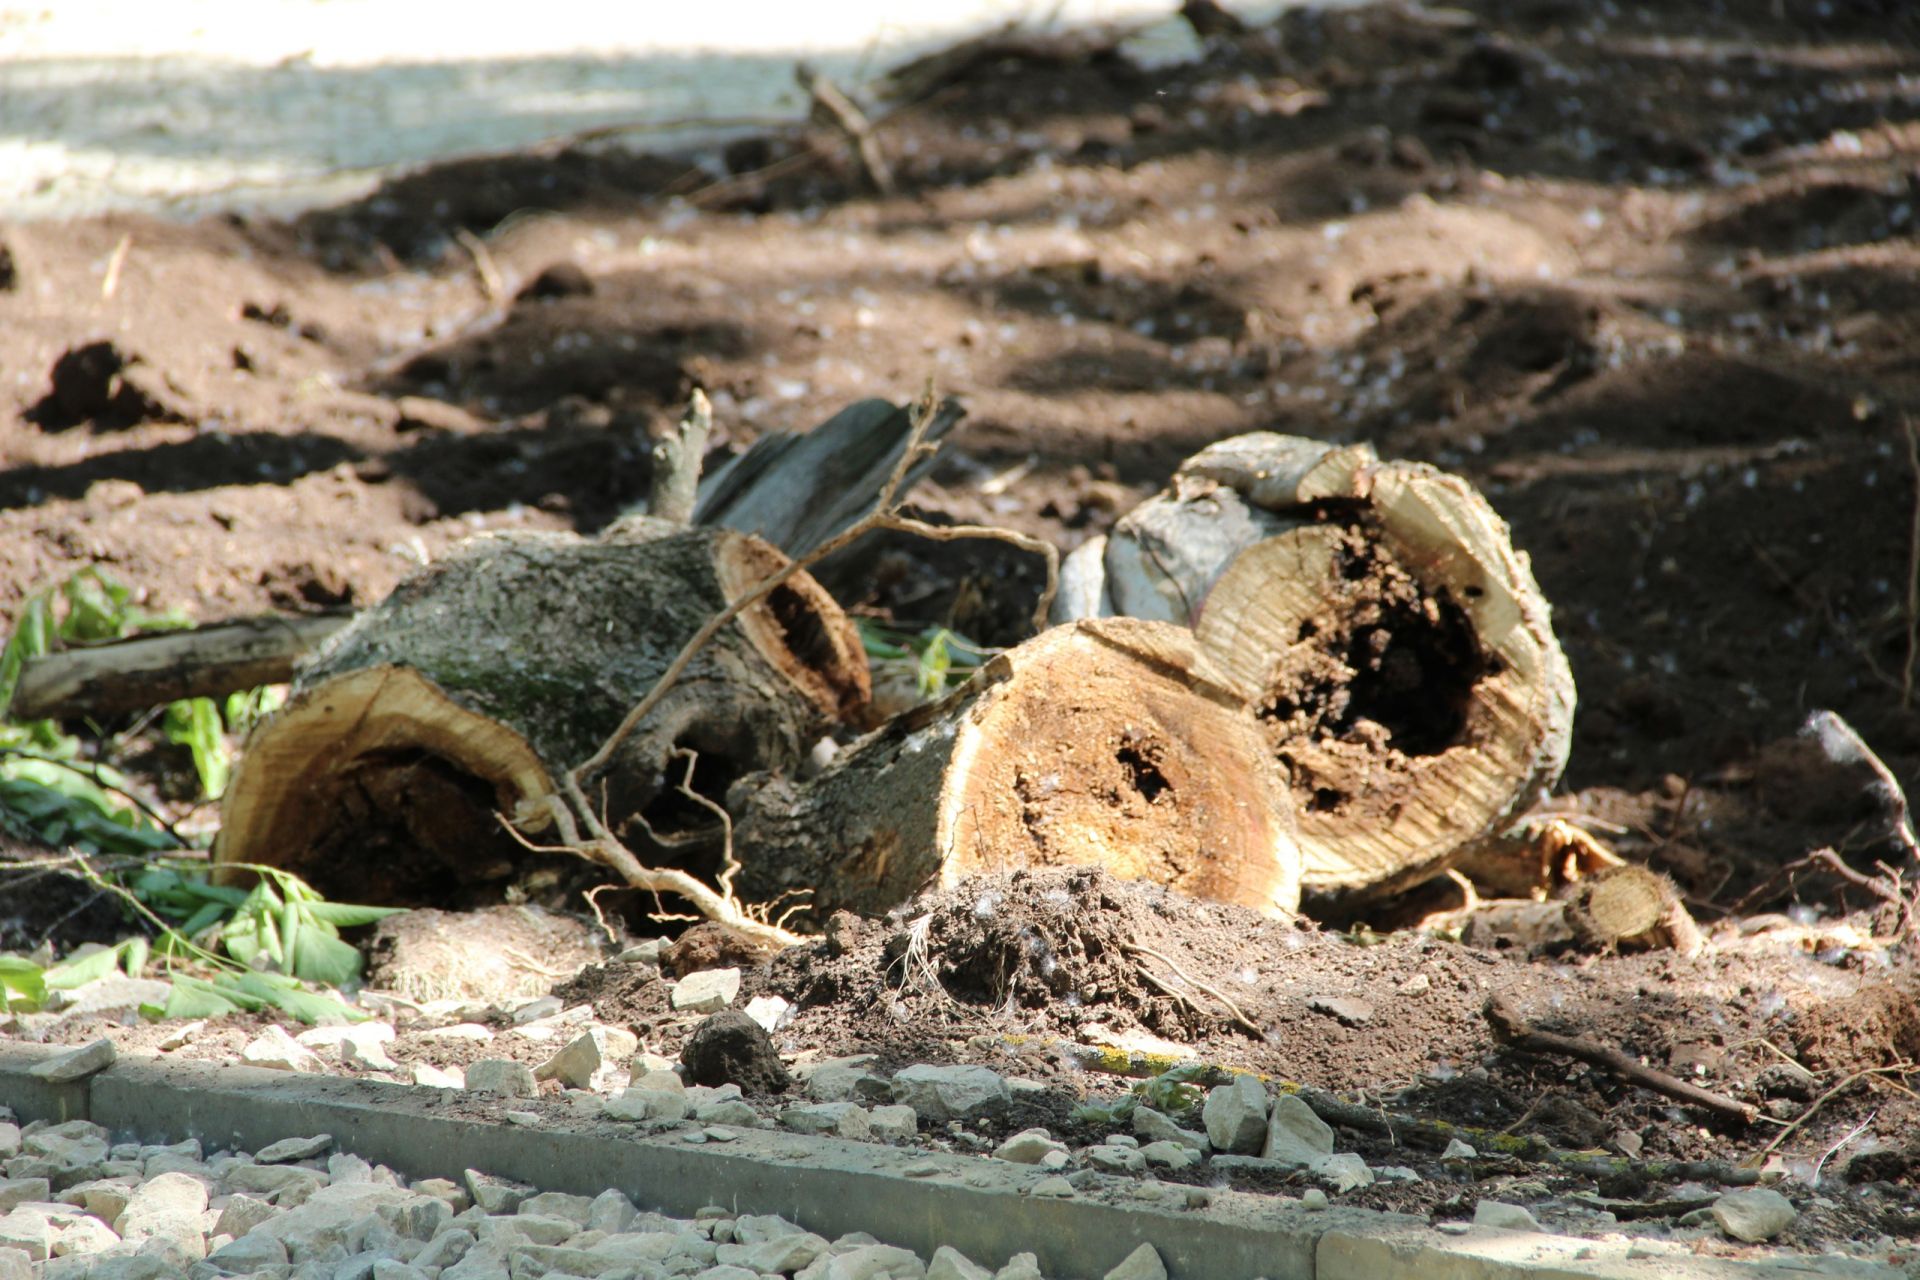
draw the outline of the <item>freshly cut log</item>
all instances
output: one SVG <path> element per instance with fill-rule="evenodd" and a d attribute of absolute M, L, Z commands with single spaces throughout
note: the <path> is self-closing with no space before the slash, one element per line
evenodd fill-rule
<path fill-rule="evenodd" d="M 844 751 L 822 774 L 805 783 L 762 777 L 735 790 L 737 886 L 748 901 L 791 902 L 800 893 L 816 920 L 839 908 L 878 914 L 927 888 L 949 886 L 970 873 L 1033 866 L 1100 865 L 1122 877 L 1151 880 L 1197 896 L 1284 914 L 1297 906 L 1300 864 L 1284 782 L 1271 767 L 1262 731 L 1239 697 L 1207 670 L 1187 629 L 1128 618 L 1055 627 L 992 660 L 974 680 L 943 701 L 901 716 Z"/>
<path fill-rule="evenodd" d="M 590 757 L 704 623 L 787 563 L 787 557 L 757 537 L 729 530 L 682 527 L 641 517 L 620 522 L 598 538 L 526 533 L 477 537 L 414 575 L 331 640 L 300 669 L 290 703 L 255 730 L 229 788 L 215 861 L 265 863 L 295 869 L 331 895 L 382 903 L 446 901 L 448 874 L 469 885 L 506 875 L 523 853 L 496 815 L 532 814 L 560 774 Z M 803 571 L 746 610 L 696 653 L 686 671 L 614 755 L 593 788 L 611 827 L 637 849 L 648 849 L 649 829 L 667 843 L 717 836 L 710 812 L 679 795 L 685 750 L 696 753 L 693 789 L 714 798 L 747 771 L 795 768 L 826 727 L 862 722 L 869 693 L 865 656 L 855 629 L 831 598 Z"/>
<path fill-rule="evenodd" d="M 1379 461 L 1371 450 L 1261 433 L 1221 442 L 1188 461 L 1167 491 L 1118 523 L 1101 554 L 1099 588 L 1082 582 L 1075 600 L 1103 599 L 1114 609 L 1190 610 L 1200 651 L 1261 723 L 1267 753 L 1293 797 L 1310 910 L 1335 916 L 1438 873 L 1499 830 L 1558 780 L 1569 749 L 1575 687 L 1529 564 L 1485 499 L 1465 481 L 1419 463 Z"/>

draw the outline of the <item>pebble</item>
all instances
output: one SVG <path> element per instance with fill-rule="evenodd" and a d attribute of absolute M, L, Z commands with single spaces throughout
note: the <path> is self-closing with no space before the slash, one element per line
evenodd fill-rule
<path fill-rule="evenodd" d="M 1309 1188 L 1302 1193 L 1300 1200 L 1302 1208 L 1309 1211 L 1322 1211 L 1329 1207 L 1329 1198 L 1325 1191 L 1318 1188 Z"/>
<path fill-rule="evenodd" d="M 318 1057 L 311 1050 L 297 1042 L 283 1027 L 276 1023 L 268 1026 L 262 1033 L 246 1043 L 241 1049 L 240 1058 L 245 1064 L 268 1069 L 305 1073 L 319 1071 L 322 1065 Z"/>
<path fill-rule="evenodd" d="M 260 1149 L 253 1157 L 257 1164 L 274 1164 L 294 1162 L 320 1155 L 331 1148 L 334 1140 L 330 1134 L 320 1134 L 309 1137 L 298 1137 L 283 1139 Z"/>
<path fill-rule="evenodd" d="M 670 997 L 671 1006 L 677 1011 L 705 1013 L 714 1013 L 730 1005 L 737 996 L 741 985 L 741 970 L 736 967 L 696 971 L 686 975 L 675 984 Z"/>
<path fill-rule="evenodd" d="M 1776 1237 L 1796 1220 L 1798 1212 L 1786 1196 L 1770 1188 L 1751 1188 L 1726 1193 L 1717 1199 L 1710 1209 L 1714 1223 L 1728 1237 L 1749 1243 L 1759 1243 Z"/>
<path fill-rule="evenodd" d="M 1052 1152 L 1066 1156 L 1067 1148 L 1054 1139 L 1045 1128 L 1032 1128 L 1013 1135 L 1000 1144 L 993 1152 L 994 1158 L 1018 1164 L 1037 1165 Z"/>

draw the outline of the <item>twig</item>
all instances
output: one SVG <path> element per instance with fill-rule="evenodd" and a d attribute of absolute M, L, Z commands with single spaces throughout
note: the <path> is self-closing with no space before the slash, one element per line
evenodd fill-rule
<path fill-rule="evenodd" d="M 489 303 L 498 303 L 505 297 L 506 291 L 504 281 L 486 244 L 470 230 L 460 226 L 453 231 L 454 239 L 470 254 L 483 295 Z"/>
<path fill-rule="evenodd" d="M 133 238 L 131 233 L 125 233 L 120 239 L 110 257 L 104 273 L 100 289 L 100 295 L 103 300 L 111 300 L 117 291 L 122 272 L 131 250 Z"/>
<path fill-rule="evenodd" d="M 1906 652 L 1901 681 L 1901 710 L 1911 710 L 1917 657 L 1920 652 L 1920 434 L 1911 415 L 1903 415 L 1902 420 L 1914 490 L 1910 516 L 1908 583 L 1905 602 Z"/>
<path fill-rule="evenodd" d="M 1810 1103 L 1805 1111 L 1777 1135 L 1751 1159 L 1750 1163 L 1758 1165 L 1774 1152 L 1795 1132 L 1803 1126 L 1830 1100 L 1860 1080 L 1885 1075 L 1910 1073 L 1915 1070 L 1915 1063 L 1901 1063 L 1894 1066 L 1867 1069 L 1849 1074 Z"/>
<path fill-rule="evenodd" d="M 696 386 L 691 393 L 688 408 L 675 429 L 655 444 L 652 451 L 653 471 L 649 515 L 680 525 L 687 525 L 692 518 L 700 477 L 701 467 L 712 425 L 711 405 L 704 391 Z"/>
<path fill-rule="evenodd" d="M 882 196 L 891 196 L 896 189 L 892 172 L 875 135 L 873 126 L 857 105 L 829 79 L 803 62 L 795 68 L 796 81 L 810 96 L 815 120 L 836 128 L 846 136 L 869 182 Z"/>
<path fill-rule="evenodd" d="M 873 528 L 911 533 L 935 541 L 951 541 L 973 538 L 1001 541 L 1041 556 L 1046 567 L 1046 584 L 1036 604 L 1032 619 L 1035 632 L 1045 629 L 1049 612 L 1058 590 L 1059 572 L 1059 550 L 1050 542 L 1015 531 L 986 526 L 966 524 L 943 526 L 930 524 L 911 517 L 891 514 L 880 516 Z"/>
<path fill-rule="evenodd" d="M 1153 959 L 1164 965 L 1181 981 L 1219 1002 L 1229 1013 L 1233 1021 L 1255 1038 L 1264 1042 L 1267 1038 L 1266 1032 L 1242 1011 L 1236 1003 L 1222 992 L 1189 976 L 1173 960 L 1154 950 L 1135 943 L 1124 943 L 1121 948 L 1129 953 Z M 1152 975 L 1143 969 L 1141 973 L 1153 982 Z"/>
<path fill-rule="evenodd" d="M 1617 1049 L 1583 1039 L 1541 1031 L 1522 1020 L 1499 995 L 1490 996 L 1482 1011 L 1496 1039 L 1502 1044 L 1528 1052 L 1568 1057 L 1594 1065 L 1650 1090 L 1701 1107 L 1722 1116 L 1751 1125 L 1759 1114 L 1757 1108 L 1687 1082 L 1638 1062 Z"/>

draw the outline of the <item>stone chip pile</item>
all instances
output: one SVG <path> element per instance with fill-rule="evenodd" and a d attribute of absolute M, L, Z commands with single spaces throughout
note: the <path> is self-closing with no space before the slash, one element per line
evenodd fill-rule
<path fill-rule="evenodd" d="M 120 1142 L 89 1121 L 19 1125 L 0 1111 L 0 1146 L 8 1176 L 0 1181 L 0 1280 L 205 1280 L 240 1275 L 282 1280 L 518 1280 L 546 1276 L 611 1280 L 1045 1280 L 1032 1254 L 1019 1254 L 996 1272 L 945 1246 L 927 1259 L 858 1231 L 830 1240 L 777 1216 L 739 1214 L 715 1205 L 684 1221 L 641 1210 L 618 1188 L 591 1197 L 544 1191 L 468 1169 L 460 1182 L 434 1178 L 414 1181 L 342 1150 L 325 1134 L 290 1137 L 252 1152 L 205 1151 L 197 1140 L 165 1145 Z M 1145 1244 L 1108 1273 L 1108 1280 L 1166 1280 L 1158 1253 Z"/>

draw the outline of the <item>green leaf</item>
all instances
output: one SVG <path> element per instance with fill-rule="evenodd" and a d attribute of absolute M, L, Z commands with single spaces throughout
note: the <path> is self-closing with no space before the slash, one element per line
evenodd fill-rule
<path fill-rule="evenodd" d="M 306 902 L 305 911 L 314 919 L 338 927 L 353 927 L 372 923 L 407 910 L 402 907 L 382 907 L 337 903 L 322 899 Z"/>
<path fill-rule="evenodd" d="M 358 979 L 362 968 L 362 957 L 357 948 L 316 928 L 308 927 L 299 933 L 291 968 L 294 975 L 305 980 L 336 986 L 341 986 Z"/>
<path fill-rule="evenodd" d="M 223 794 L 231 772 L 231 753 L 226 742 L 220 711 L 211 698 L 200 697 L 175 701 L 168 706 L 163 723 L 165 733 L 169 740 L 189 748 L 204 797 L 216 798 Z"/>
<path fill-rule="evenodd" d="M 150 954 L 150 944 L 145 936 L 135 936 L 121 944 L 123 966 L 129 977 L 137 978 L 141 977 Z"/>
<path fill-rule="evenodd" d="M 365 1021 L 369 1015 L 348 1005 L 334 997 L 304 990 L 294 979 L 282 974 L 255 972 L 231 978 L 232 989 L 266 1004 L 271 1004 L 303 1022 L 314 1023 L 327 1019 L 345 1019 L 349 1021 Z"/>
<path fill-rule="evenodd" d="M 119 971 L 121 952 L 118 947 L 105 947 L 82 954 L 72 956 L 45 970 L 46 985 L 52 988 L 66 990 L 97 980 Z"/>
<path fill-rule="evenodd" d="M 20 1008 L 30 1012 L 45 1003 L 47 990 L 42 967 L 22 958 L 10 956 L 0 956 L 0 1009 Z"/>
<path fill-rule="evenodd" d="M 160 1016 L 170 1019 L 194 1019 L 215 1017 L 245 1009 L 258 1009 L 264 1001 L 246 999 L 238 993 L 219 988 L 211 983 L 184 975 L 176 975 Z"/>

